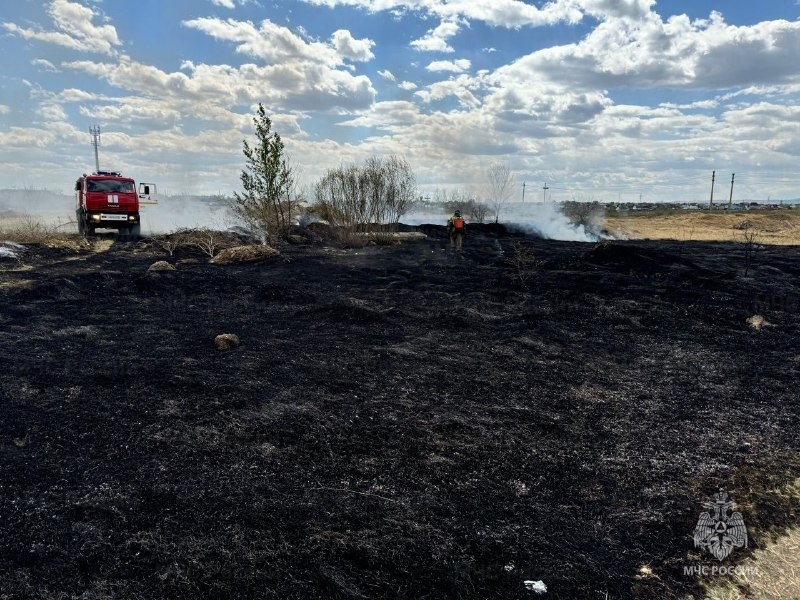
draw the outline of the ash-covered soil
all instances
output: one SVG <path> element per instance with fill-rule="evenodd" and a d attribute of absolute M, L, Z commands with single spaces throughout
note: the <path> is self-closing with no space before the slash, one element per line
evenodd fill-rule
<path fill-rule="evenodd" d="M 741 244 L 624 242 L 597 245 L 524 239 L 490 227 L 467 237 L 463 258 L 448 254 L 442 228 L 424 227 L 428 240 L 352 251 L 315 244 L 286 246 L 280 257 L 256 264 L 211 265 L 197 255 L 167 256 L 148 243 L 113 245 L 107 252 L 69 252 L 30 246 L 21 259 L 0 262 L 0 599 L 37 599 L 532 598 L 523 582 L 543 580 L 549 598 L 679 598 L 701 594 L 699 579 L 683 574 L 683 567 L 716 562 L 693 548 L 692 533 L 703 504 L 722 486 L 740 506 L 750 537 L 748 550 L 737 548 L 725 564 L 735 564 L 785 526 L 797 525 L 797 501 L 779 491 L 800 475 L 797 380 L 800 369 L 800 247 L 761 247 L 746 278 Z M 237 333 L 242 343 L 235 351 L 219 352 L 212 342 L 221 333 Z M 149 265 L 165 258 L 178 270 L 146 273 Z M 756 330 L 746 320 L 757 313 L 769 323 Z"/>

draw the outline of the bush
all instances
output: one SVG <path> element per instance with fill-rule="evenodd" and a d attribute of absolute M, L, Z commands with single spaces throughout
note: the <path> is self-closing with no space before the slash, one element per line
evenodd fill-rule
<path fill-rule="evenodd" d="M 600 229 L 602 220 L 605 214 L 605 210 L 603 206 L 596 201 L 591 202 L 567 201 L 561 207 L 562 212 L 574 226 L 583 226 L 586 231 L 591 232 L 596 232 Z"/>
<path fill-rule="evenodd" d="M 415 178 L 406 160 L 393 156 L 385 161 L 376 157 L 371 158 L 362 166 L 351 165 L 329 170 L 315 185 L 316 202 L 314 212 L 331 225 L 343 229 L 344 233 L 363 232 L 379 229 L 389 230 L 395 227 L 401 217 L 412 208 L 416 192 Z"/>
<path fill-rule="evenodd" d="M 511 280 L 522 288 L 527 289 L 530 279 L 538 270 L 541 267 L 542 261 L 536 257 L 534 251 L 529 247 L 520 242 L 514 242 L 512 245 L 513 252 L 505 261 Z"/>

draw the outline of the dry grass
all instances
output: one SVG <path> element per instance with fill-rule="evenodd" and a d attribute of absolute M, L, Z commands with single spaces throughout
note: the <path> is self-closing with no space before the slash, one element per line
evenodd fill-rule
<path fill-rule="evenodd" d="M 214 258 L 220 251 L 234 247 L 241 243 L 237 237 L 231 233 L 207 228 L 181 228 L 169 234 L 154 236 L 147 240 L 148 244 L 153 245 L 172 256 L 179 250 L 187 250 L 199 252 L 209 258 Z"/>
<path fill-rule="evenodd" d="M 752 210 L 728 213 L 723 211 L 689 211 L 654 215 L 643 212 L 626 216 L 616 216 L 606 217 L 604 225 L 607 230 L 619 237 L 634 239 L 641 239 L 689 241 L 743 241 L 743 224 L 749 221 L 749 229 L 758 233 L 758 241 L 763 244 L 784 245 L 800 244 L 800 210 Z"/>
<path fill-rule="evenodd" d="M 269 246 L 259 245 L 247 245 L 245 246 L 237 246 L 224 249 L 214 256 L 209 262 L 213 264 L 227 264 L 253 262 L 272 258 L 279 255 L 279 251 Z"/>
<path fill-rule="evenodd" d="M 752 556 L 741 564 L 742 572 L 727 580 L 714 582 L 707 587 L 706 600 L 783 600 L 800 599 L 800 527 L 787 530 L 786 534 L 764 548 L 753 552 Z"/>
<path fill-rule="evenodd" d="M 31 215 L 24 215 L 0 220 L 0 240 L 5 240 L 23 244 L 36 244 L 53 248 L 64 248 L 77 251 L 83 249 L 89 248 L 90 244 L 84 237 L 72 232 L 73 224 L 66 222 L 54 224 L 49 224 Z"/>
<path fill-rule="evenodd" d="M 761 549 L 756 550 L 745 560 L 739 563 L 739 572 L 731 577 L 713 581 L 706 586 L 706 600 L 800 600 L 800 527 L 794 527 L 787 530 L 773 541 L 768 543 Z M 800 478 L 783 490 L 774 490 L 774 494 L 796 499 L 800 498 Z"/>
<path fill-rule="evenodd" d="M 333 231 L 333 236 L 336 241 L 346 247 L 351 248 L 361 248 L 372 245 L 388 245 L 407 241 L 411 241 L 425 239 L 425 234 L 418 232 L 371 231 L 353 231 L 346 228 L 338 228 Z"/>

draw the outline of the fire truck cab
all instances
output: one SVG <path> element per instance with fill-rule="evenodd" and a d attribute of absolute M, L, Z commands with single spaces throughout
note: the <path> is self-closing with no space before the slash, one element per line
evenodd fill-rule
<path fill-rule="evenodd" d="M 84 174 L 75 183 L 76 199 L 76 214 L 79 234 L 94 235 L 96 229 L 117 229 L 121 235 L 126 235 L 136 238 L 141 234 L 140 204 L 155 204 L 153 197 L 157 191 L 154 183 L 140 183 L 138 192 L 133 178 L 123 177 L 120 172 L 110 171 L 97 171 L 89 175 Z"/>

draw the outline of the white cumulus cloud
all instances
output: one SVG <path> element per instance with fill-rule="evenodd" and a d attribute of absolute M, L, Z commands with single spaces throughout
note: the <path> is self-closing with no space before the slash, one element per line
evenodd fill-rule
<path fill-rule="evenodd" d="M 442 21 L 436 28 L 429 30 L 425 36 L 411 42 L 411 46 L 420 51 L 453 52 L 454 50 L 447 40 L 459 33 L 460 27 L 456 21 Z"/>
<path fill-rule="evenodd" d="M 357 62 L 366 62 L 375 57 L 371 50 L 374 45 L 374 41 L 367 39 L 355 39 L 349 31 L 345 30 L 337 30 L 331 37 L 331 44 L 341 57 Z"/>
<path fill-rule="evenodd" d="M 121 44 L 115 27 L 111 25 L 98 25 L 93 22 L 98 15 L 95 11 L 84 5 L 66 0 L 53 0 L 48 7 L 48 12 L 56 28 L 55 30 L 44 28 L 40 26 L 32 27 L 23 27 L 11 22 L 3 22 L 3 27 L 10 33 L 24 38 L 48 42 L 75 50 L 110 55 L 116 54 L 115 47 Z"/>
<path fill-rule="evenodd" d="M 427 71 L 438 72 L 444 72 L 462 73 L 470 69 L 471 61 L 467 59 L 459 59 L 452 61 L 432 61 L 427 67 Z"/>

